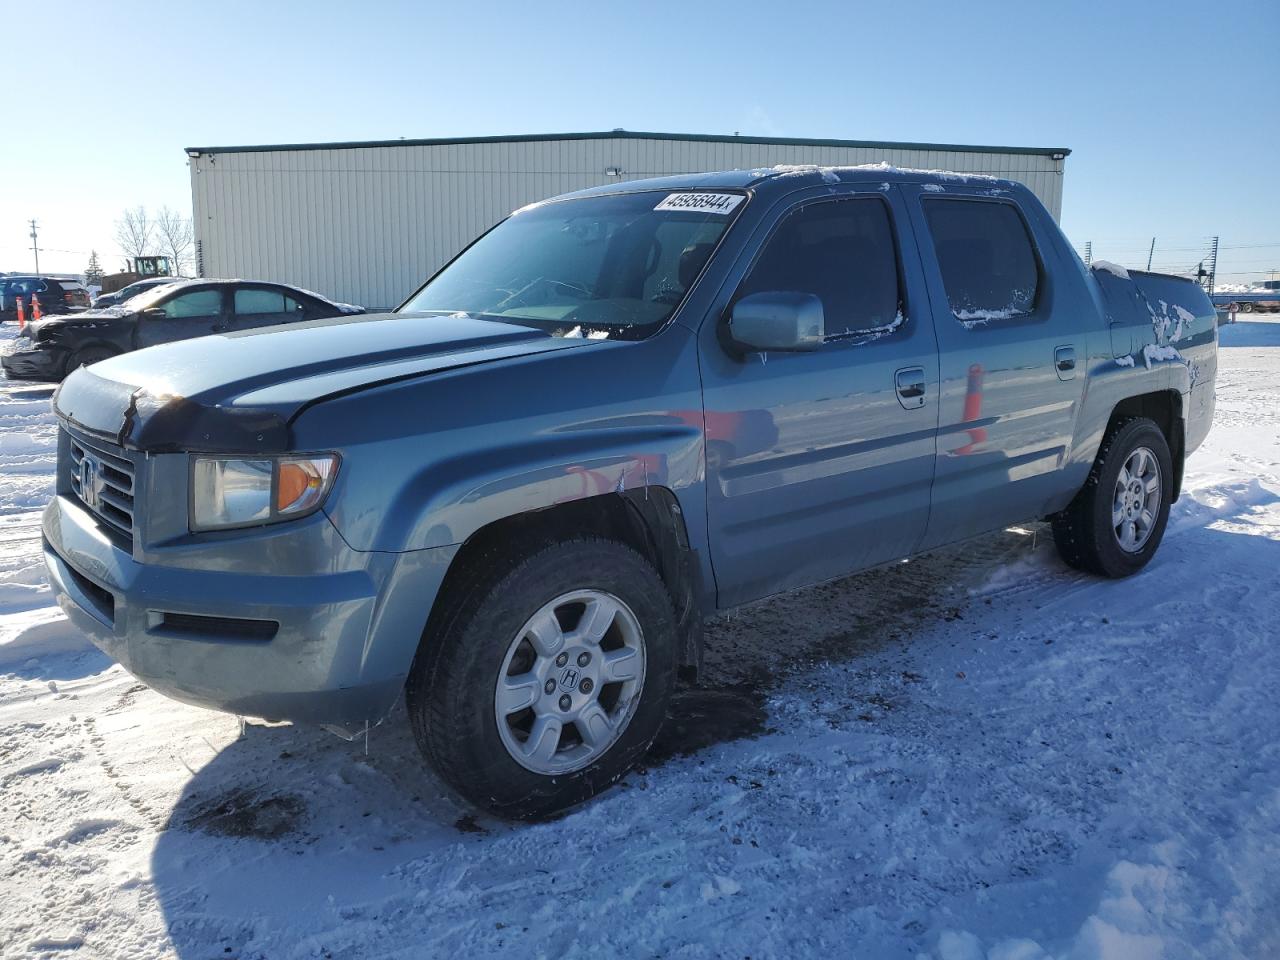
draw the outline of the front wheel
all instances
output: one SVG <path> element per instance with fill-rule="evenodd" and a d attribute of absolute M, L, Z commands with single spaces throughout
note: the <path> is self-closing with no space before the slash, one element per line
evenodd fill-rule
<path fill-rule="evenodd" d="M 619 780 L 649 747 L 663 721 L 676 678 L 676 626 L 669 593 L 652 566 L 634 550 L 613 541 L 583 538 L 554 543 L 526 554 L 508 550 L 479 558 L 442 601 L 447 605 L 424 638 L 407 685 L 407 707 L 415 737 L 426 758 L 448 784 L 471 803 L 511 819 L 541 819 L 582 802 Z"/>
<path fill-rule="evenodd" d="M 1106 436 L 1086 484 L 1069 506 L 1053 522 L 1054 540 L 1063 559 L 1071 566 L 1108 577 L 1121 578 L 1137 573 L 1150 561 L 1162 540 L 1171 506 L 1173 473 L 1172 461 L 1165 435 L 1152 420 L 1134 417 L 1118 423 Z"/>
<path fill-rule="evenodd" d="M 117 355 L 117 351 L 104 347 L 88 347 L 71 355 L 68 359 L 66 366 L 66 375 L 68 375 L 81 367 L 92 365 Z"/>

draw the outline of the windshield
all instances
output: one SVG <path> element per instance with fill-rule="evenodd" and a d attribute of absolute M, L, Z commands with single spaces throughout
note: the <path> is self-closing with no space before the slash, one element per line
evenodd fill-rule
<path fill-rule="evenodd" d="M 639 340 L 653 332 L 670 317 L 702 269 L 745 197 L 740 194 L 660 191 L 556 201 L 518 211 L 471 246 L 400 308 L 400 312 L 466 312 L 539 327 L 559 336 L 589 335 Z"/>
<path fill-rule="evenodd" d="M 171 292 L 174 283 L 151 284 L 136 293 L 132 293 L 126 288 L 119 293 L 123 295 L 117 305 L 135 312 L 139 312 L 151 306 L 163 296 Z"/>

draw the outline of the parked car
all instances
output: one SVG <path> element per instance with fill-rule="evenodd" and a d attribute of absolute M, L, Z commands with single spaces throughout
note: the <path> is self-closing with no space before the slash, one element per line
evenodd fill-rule
<path fill-rule="evenodd" d="M 1213 306 L 1193 281 L 1084 266 L 1046 210 L 1025 187 L 1005 180 L 871 168 L 731 172 L 615 184 L 522 208 L 460 254 L 396 311 L 182 342 L 115 358 L 70 375 L 55 398 L 61 427 L 57 492 L 43 519 L 49 577 L 66 615 L 145 683 L 177 699 L 244 715 L 323 724 L 348 736 L 367 734 L 402 696 L 424 757 L 462 797 L 501 816 L 533 819 L 567 808 L 614 784 L 645 752 L 662 724 L 678 673 L 697 675 L 704 617 L 781 591 L 845 575 L 1019 523 L 1047 517 L 1065 562 L 1108 578 L 1137 574 L 1157 550 L 1189 456 L 1204 440 L 1213 414 L 1217 348 Z"/>
<path fill-rule="evenodd" d="M 90 295 L 88 289 L 78 281 L 73 279 L 38 276 L 0 276 L 0 322 L 18 320 L 18 300 L 22 301 L 26 319 L 32 319 L 32 296 L 38 297 L 42 313 L 64 313 L 85 310 L 90 307 Z"/>
<path fill-rule="evenodd" d="M 236 280 L 178 280 L 155 286 L 119 306 L 89 310 L 79 314 L 50 316 L 28 325 L 24 335 L 9 341 L 0 360 L 7 376 L 13 379 L 58 381 L 74 370 L 135 349 L 218 333 L 242 331 L 364 312 L 360 307 L 332 302 L 318 295 L 282 284 Z"/>
<path fill-rule="evenodd" d="M 181 279 L 167 276 L 162 277 L 150 277 L 131 283 L 117 291 L 110 293 L 105 293 L 94 299 L 92 305 L 93 309 L 101 309 L 122 304 L 133 297 L 153 288 L 176 282 Z"/>

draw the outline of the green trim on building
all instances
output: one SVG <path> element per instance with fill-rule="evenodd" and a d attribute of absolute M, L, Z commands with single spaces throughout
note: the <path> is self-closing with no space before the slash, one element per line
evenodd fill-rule
<path fill-rule="evenodd" d="M 409 139 L 239 146 L 187 147 L 186 151 L 189 156 L 208 154 L 350 149 L 405 146 L 446 146 L 455 145 L 615 139 L 657 140 L 815 147 L 858 148 L 1034 155 L 1064 158 L 1071 153 L 1071 149 L 1060 147 L 1045 148 L 880 141 L 663 133 L 619 130 L 604 132 L 594 132 L 431 139 Z"/>

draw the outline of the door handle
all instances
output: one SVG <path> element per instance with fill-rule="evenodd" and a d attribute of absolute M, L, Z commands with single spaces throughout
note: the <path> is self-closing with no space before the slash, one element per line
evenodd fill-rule
<path fill-rule="evenodd" d="M 1071 346 L 1060 346 L 1055 349 L 1055 368 L 1060 379 L 1065 381 L 1075 378 L 1076 357 L 1075 348 Z"/>
<path fill-rule="evenodd" d="M 923 367 L 911 367 L 898 370 L 895 375 L 896 392 L 901 406 L 905 409 L 914 409 L 924 406 L 926 399 L 926 386 L 925 375 Z"/>

